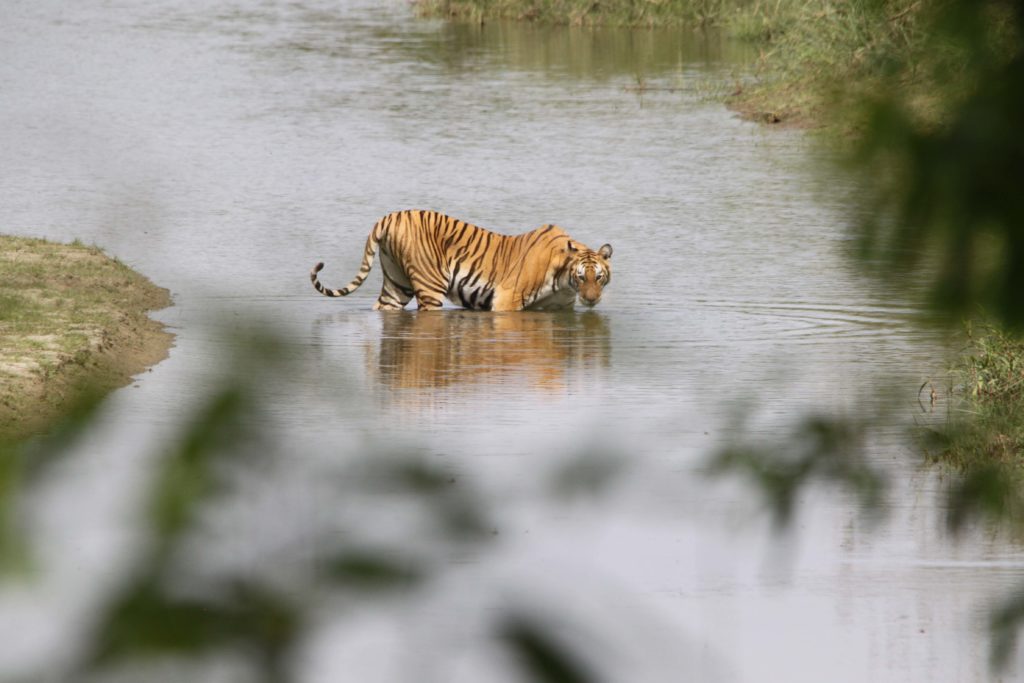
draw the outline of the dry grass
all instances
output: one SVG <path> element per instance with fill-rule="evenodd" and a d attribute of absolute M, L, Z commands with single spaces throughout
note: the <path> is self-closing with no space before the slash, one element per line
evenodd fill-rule
<path fill-rule="evenodd" d="M 45 429 L 74 396 L 78 387 L 88 384 L 92 389 L 107 390 L 127 383 L 132 375 L 165 357 L 172 336 L 147 317 L 145 312 L 170 306 L 169 293 L 97 248 L 77 244 L 65 245 L 34 239 L 0 236 L 0 441 L 19 440 Z"/>

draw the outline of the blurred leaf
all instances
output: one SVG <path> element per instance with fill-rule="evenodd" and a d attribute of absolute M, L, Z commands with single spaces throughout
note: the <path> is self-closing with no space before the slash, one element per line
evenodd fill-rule
<path fill-rule="evenodd" d="M 494 535 L 494 526 L 489 522 L 483 506 L 477 504 L 466 497 L 461 497 L 443 503 L 437 507 L 437 513 L 444 530 L 451 535 L 453 540 L 477 542 L 487 539 Z"/>
<path fill-rule="evenodd" d="M 30 543 L 22 526 L 20 508 L 23 498 L 44 475 L 48 469 L 72 452 L 73 446 L 92 422 L 104 397 L 97 387 L 85 382 L 70 392 L 72 397 L 59 421 L 45 434 L 23 442 L 0 441 L 0 578 L 7 576 L 26 575 L 32 568 Z"/>
<path fill-rule="evenodd" d="M 300 629 L 301 618 L 296 607 L 259 586 L 240 582 L 218 591 L 214 599 L 171 597 L 162 587 L 155 573 L 149 573 L 141 581 L 126 588 L 110 608 L 96 631 L 98 638 L 86 662 L 86 668 L 93 669 L 129 660 L 169 654 L 191 657 L 227 646 L 245 645 L 258 654 L 268 680 L 281 680 L 284 653 L 294 642 Z"/>
<path fill-rule="evenodd" d="M 863 427 L 848 421 L 836 418 L 810 417 L 804 420 L 785 441 L 775 446 L 752 446 L 740 445 L 728 447 L 713 456 L 706 471 L 714 476 L 731 473 L 740 474 L 750 480 L 766 499 L 777 526 L 786 526 L 791 522 L 796 501 L 801 489 L 816 480 L 837 485 L 857 495 L 864 512 L 875 514 L 882 500 L 886 484 L 884 475 L 872 467 L 865 459 L 861 449 Z"/>
<path fill-rule="evenodd" d="M 1017 593 L 994 611 L 990 623 L 990 629 L 992 636 L 992 642 L 990 650 L 990 656 L 993 668 L 998 671 L 1006 668 L 1017 645 L 1018 632 L 1024 622 L 1024 589 L 1018 589 Z"/>
<path fill-rule="evenodd" d="M 399 460 L 376 465 L 374 471 L 376 483 L 383 484 L 419 495 L 430 496 L 440 494 L 446 494 L 456 483 L 456 476 L 451 472 L 420 459 L 403 458 Z"/>
<path fill-rule="evenodd" d="M 1024 509 L 1019 480 L 1012 472 L 997 464 L 987 464 L 972 468 L 956 482 L 949 491 L 947 523 L 951 531 L 960 532 L 969 521 L 980 517 L 985 517 L 997 521 L 1011 517 L 1015 517 Z"/>
<path fill-rule="evenodd" d="M 30 440 L 22 445 L 27 477 L 31 481 L 44 474 L 47 468 L 67 455 L 94 420 L 108 392 L 93 384 L 86 382 L 78 385 L 68 393 L 72 397 L 62 412 L 61 417 L 45 434 Z"/>
<path fill-rule="evenodd" d="M 247 406 L 240 389 L 236 387 L 229 387 L 210 400 L 186 432 L 179 448 L 162 462 L 162 469 L 157 478 L 151 505 L 151 519 L 158 537 L 165 543 L 188 528 L 197 505 L 220 490 L 214 475 L 213 459 L 238 450 L 242 437 L 242 418 Z"/>
<path fill-rule="evenodd" d="M 383 551 L 347 550 L 327 560 L 325 574 L 329 581 L 344 588 L 365 592 L 390 590 L 411 587 L 424 579 L 423 571 L 411 560 L 400 560 Z"/>
<path fill-rule="evenodd" d="M 590 450 L 572 459 L 555 472 L 552 482 L 552 489 L 555 496 L 562 499 L 567 499 L 583 496 L 597 496 L 605 492 L 625 467 L 625 460 L 609 453 Z"/>
<path fill-rule="evenodd" d="M 900 47 L 893 48 L 899 67 L 871 95 L 866 133 L 859 138 L 853 164 L 863 178 L 862 189 L 872 207 L 858 229 L 864 262 L 876 265 L 875 272 L 892 285 L 917 288 L 924 281 L 926 301 L 949 322 L 955 319 L 947 314 L 974 314 L 981 305 L 1003 326 L 1020 329 L 1024 323 L 1024 194 L 1018 190 L 1024 173 L 1024 135 L 1019 124 L 1024 118 L 1024 11 L 1018 3 L 977 0 L 950 0 L 925 4 L 925 49 L 918 53 L 899 54 Z M 919 88 L 907 88 L 908 83 L 929 83 L 928 106 L 923 104 Z"/>
<path fill-rule="evenodd" d="M 529 679 L 541 683 L 587 683 L 596 679 L 564 646 L 555 639 L 546 627 L 536 620 L 522 616 L 513 615 L 506 617 L 499 627 L 499 638 L 514 656 Z"/>
<path fill-rule="evenodd" d="M 478 541 L 492 536 L 493 525 L 489 523 L 485 504 L 478 500 L 470 486 L 460 482 L 459 477 L 453 472 L 417 458 L 392 454 L 393 459 L 382 462 L 371 461 L 368 474 L 360 480 L 364 487 L 369 486 L 390 494 L 404 495 L 411 494 L 423 500 L 429 507 L 441 529 L 453 540 Z"/>

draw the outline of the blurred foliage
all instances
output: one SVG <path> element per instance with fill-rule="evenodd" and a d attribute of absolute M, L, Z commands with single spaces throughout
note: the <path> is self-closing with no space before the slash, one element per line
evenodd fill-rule
<path fill-rule="evenodd" d="M 866 427 L 857 420 L 822 416 L 806 417 L 781 443 L 754 446 L 738 443 L 720 450 L 709 463 L 709 473 L 718 476 L 725 474 L 738 475 L 750 480 L 763 495 L 777 527 L 785 527 L 793 520 L 798 495 L 802 488 L 814 482 L 826 483 L 852 490 L 867 516 L 877 516 L 886 486 L 885 476 L 872 465 L 863 453 L 863 440 Z M 750 430 L 740 426 L 729 430 L 737 434 L 749 434 Z"/>
<path fill-rule="evenodd" d="M 1015 523 L 1019 523 L 1021 514 L 1024 510 L 1024 496 L 1020 484 L 1019 474 L 1000 464 L 980 463 L 967 468 L 963 476 L 954 482 L 949 491 L 948 498 L 948 527 L 955 532 L 960 532 L 972 519 L 985 518 L 999 522 L 1010 518 Z"/>
<path fill-rule="evenodd" d="M 317 625 L 314 616 L 327 603 L 339 614 L 354 601 L 413 597 L 452 564 L 444 560 L 454 552 L 483 551 L 497 535 L 490 517 L 490 505 L 469 479 L 452 469 L 439 467 L 408 450 L 369 445 L 365 457 L 338 452 L 339 479 L 328 481 L 334 502 L 361 500 L 354 518 L 340 520 L 365 531 L 367 515 L 389 517 L 413 504 L 418 511 L 414 527 L 397 536 L 378 540 L 335 529 L 311 530 L 290 517 L 279 526 L 285 536 L 274 541 L 307 556 L 297 564 L 288 552 L 274 551 L 255 566 L 246 562 L 211 568 L 203 565 L 217 539 L 208 535 L 209 521 L 225 508 L 250 495 L 245 473 L 286 459 L 292 445 L 280 443 L 265 388 L 291 375 L 289 348 L 278 339 L 258 334 L 239 337 L 234 345 L 243 350 L 231 359 L 222 379 L 180 432 L 170 450 L 156 461 L 147 495 L 141 497 L 144 547 L 122 569 L 124 578 L 101 603 L 71 669 L 61 674 L 68 680 L 138 679 L 157 675 L 152 667 L 174 670 L 226 657 L 245 668 L 244 679 L 278 683 L 296 679 L 296 651 Z M 3 558 L 9 566 L 31 548 L 18 506 L 53 463 L 73 450 L 92 422 L 100 401 L 97 393 L 83 392 L 84 399 L 48 437 L 0 449 L 3 495 Z M 518 663 L 526 680 L 578 682 L 594 677 L 542 621 L 527 613 L 498 610 L 491 625 L 493 640 Z M 606 485 L 613 465 L 604 457 L 594 468 L 575 460 L 571 467 L 552 473 L 552 487 L 591 492 Z M 244 543 L 255 546 L 261 541 L 250 536 Z"/>
<path fill-rule="evenodd" d="M 930 454 L 936 459 L 965 471 L 978 467 L 999 467 L 1011 486 L 1024 488 L 1024 367 L 1024 340 L 997 327 L 967 324 L 967 345 L 953 369 L 954 393 L 956 407 L 950 424 L 930 450 Z M 1013 515 L 1012 519 L 1024 520 L 1020 515 Z"/>
<path fill-rule="evenodd" d="M 897 51 L 889 57 L 882 77 L 860 104 L 866 131 L 858 139 L 852 160 L 868 204 L 859 229 L 860 256 L 889 285 L 914 292 L 920 286 L 936 314 L 975 316 L 980 305 L 1001 325 L 1019 331 L 1024 323 L 1024 197 L 1020 190 L 1024 168 L 1024 3 L 994 0 L 952 0 L 928 3 L 924 31 L 928 57 L 919 59 Z M 932 92 L 926 113 L 905 85 L 910 82 L 926 82 Z"/>
<path fill-rule="evenodd" d="M 288 681 L 284 661 L 302 625 L 301 609 L 294 600 L 248 576 L 221 576 L 213 586 L 200 581 L 185 590 L 180 584 L 184 548 L 202 513 L 221 498 L 239 494 L 223 464 L 227 460 L 266 457 L 271 437 L 260 428 L 267 423 L 257 418 L 259 407 L 252 398 L 252 387 L 265 373 L 282 371 L 281 346 L 268 337 L 253 337 L 243 346 L 249 350 L 234 359 L 235 372 L 197 411 L 190 425 L 185 427 L 175 448 L 159 461 L 150 490 L 143 503 L 148 506 L 146 547 L 135 561 L 120 589 L 111 597 L 99 615 L 74 677 L 139 659 L 170 656 L 191 657 L 224 648 L 241 648 L 257 660 L 251 668 L 265 681 Z"/>
<path fill-rule="evenodd" d="M 847 64 L 829 64 L 815 44 L 844 37 L 826 32 L 810 40 L 793 33 L 794 21 L 769 39 L 793 56 L 801 45 L 807 61 L 820 67 L 819 97 L 832 108 L 825 115 L 842 122 L 848 166 L 860 183 L 854 221 L 859 263 L 893 290 L 923 301 L 942 325 L 984 311 L 994 327 L 974 335 L 962 369 L 969 419 L 956 419 L 936 435 L 938 452 L 961 467 L 947 491 L 950 530 L 959 531 L 975 518 L 1023 523 L 1024 499 L 1019 458 L 1024 437 L 1024 406 L 1021 402 L 1021 332 L 1024 328 L 1024 153 L 1024 6 L 1020 0 L 923 0 L 909 2 L 852 0 L 824 4 L 850 21 L 841 52 L 851 55 Z M 798 445 L 807 437 L 798 434 L 793 445 L 768 453 L 752 448 L 720 454 L 714 464 L 753 475 L 785 520 L 793 491 L 814 476 L 819 458 L 828 458 L 828 442 L 819 456 L 810 456 Z M 993 662 L 1005 663 L 1024 615 L 1019 606 L 1009 605 L 994 618 Z M 866 488 L 863 470 L 855 465 L 824 472 L 862 497 Z M 804 456 L 779 460 L 789 447 Z"/>
<path fill-rule="evenodd" d="M 994 669 L 999 670 L 1006 666 L 1016 647 L 1016 635 L 1021 623 L 1024 623 L 1024 589 L 1019 589 L 1015 595 L 997 608 L 991 618 L 990 627 L 993 634 L 993 642 L 991 650 L 991 659 Z"/>
<path fill-rule="evenodd" d="M 543 622 L 533 617 L 519 614 L 508 615 L 499 628 L 499 636 L 509 649 L 528 678 L 539 683 L 584 683 L 597 680 L 567 648 L 559 643 L 557 639 Z"/>
<path fill-rule="evenodd" d="M 100 406 L 105 392 L 85 382 L 70 390 L 71 399 L 65 403 L 63 415 L 46 435 L 27 442 L 0 440 L 0 579 L 6 574 L 24 574 L 32 568 L 31 549 L 25 536 L 22 509 L 25 498 L 53 465 L 63 459 L 70 451 L 70 447 L 90 425 Z"/>

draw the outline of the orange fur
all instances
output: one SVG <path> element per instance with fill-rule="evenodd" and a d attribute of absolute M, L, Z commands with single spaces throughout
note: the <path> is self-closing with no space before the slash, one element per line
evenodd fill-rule
<path fill-rule="evenodd" d="M 420 309 L 440 309 L 444 298 L 471 309 L 503 311 L 571 308 L 577 299 L 588 305 L 597 304 L 611 276 L 609 260 L 613 251 L 608 244 L 595 251 L 573 240 L 558 226 L 546 225 L 530 232 L 514 236 L 501 235 L 437 212 L 408 210 L 391 213 L 377 222 L 367 239 L 361 266 L 355 278 L 342 289 L 325 288 L 317 278 L 324 263 L 318 263 L 309 274 L 314 287 L 325 296 L 346 296 L 365 282 L 379 250 L 384 280 L 375 309 L 402 309 L 414 296 Z"/>

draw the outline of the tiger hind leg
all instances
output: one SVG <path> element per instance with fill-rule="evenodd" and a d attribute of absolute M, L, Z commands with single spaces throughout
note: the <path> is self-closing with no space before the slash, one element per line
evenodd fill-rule
<path fill-rule="evenodd" d="M 374 310 L 402 310 L 413 297 L 413 290 L 398 283 L 385 276 L 381 293 L 373 307 Z"/>
<path fill-rule="evenodd" d="M 383 274 L 383 284 L 380 296 L 373 306 L 374 310 L 402 310 L 413 297 L 414 292 L 408 278 L 387 251 L 382 250 L 381 257 L 381 262 Z"/>

